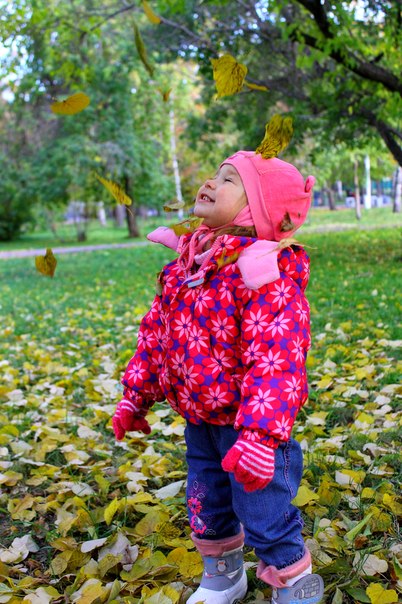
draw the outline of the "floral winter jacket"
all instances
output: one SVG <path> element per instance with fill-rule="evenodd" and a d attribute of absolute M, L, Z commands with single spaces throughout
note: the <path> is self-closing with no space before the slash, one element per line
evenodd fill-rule
<path fill-rule="evenodd" d="M 205 267 L 188 280 L 176 260 L 165 266 L 160 276 L 161 294 L 156 295 L 151 308 L 141 322 L 138 337 L 138 347 L 123 376 L 124 397 L 148 409 L 155 401 L 167 400 L 172 408 L 192 423 L 231 424 L 237 429 L 247 428 L 255 439 L 274 447 L 288 439 L 299 408 L 306 402 L 308 392 L 305 363 L 310 344 L 309 305 L 304 293 L 309 277 L 309 258 L 302 248 L 294 246 L 275 253 L 275 268 L 280 276 L 267 283 L 246 283 L 240 267 L 242 255 L 254 244 L 262 244 L 262 240 L 224 235 L 214 243 L 215 252 Z"/>

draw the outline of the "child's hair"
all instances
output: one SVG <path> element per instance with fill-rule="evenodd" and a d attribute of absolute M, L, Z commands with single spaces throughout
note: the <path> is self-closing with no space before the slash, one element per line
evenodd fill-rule
<path fill-rule="evenodd" d="M 241 237 L 245 237 L 256 238 L 257 234 L 256 230 L 254 226 L 238 226 L 227 226 L 217 230 L 214 235 L 211 241 L 215 241 L 218 236 L 225 235 L 231 235 Z"/>

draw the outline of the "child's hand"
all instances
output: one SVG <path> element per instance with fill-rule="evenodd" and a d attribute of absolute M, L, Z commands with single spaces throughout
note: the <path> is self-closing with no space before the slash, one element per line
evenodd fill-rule
<path fill-rule="evenodd" d="M 145 417 L 147 410 L 137 406 L 132 402 L 126 399 L 122 399 L 117 405 L 115 413 L 112 420 L 113 429 L 117 440 L 122 440 L 124 437 L 126 432 L 136 430 L 141 431 L 145 434 L 149 434 L 151 432 L 151 428 Z"/>
<path fill-rule="evenodd" d="M 233 472 L 236 480 L 243 484 L 246 492 L 251 492 L 256 490 L 265 488 L 271 481 L 274 475 L 275 465 L 275 450 L 268 446 L 255 442 L 244 439 L 240 437 L 232 448 L 227 453 L 222 462 L 223 469 L 228 472 Z"/>

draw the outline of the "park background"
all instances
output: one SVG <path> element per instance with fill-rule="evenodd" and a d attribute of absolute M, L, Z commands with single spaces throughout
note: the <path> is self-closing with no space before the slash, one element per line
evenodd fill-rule
<path fill-rule="evenodd" d="M 173 255 L 170 251 L 145 244 L 145 234 L 159 224 L 173 224 L 191 215 L 190 204 L 202 179 L 213 174 L 222 159 L 238 148 L 255 149 L 264 136 L 265 123 L 276 113 L 293 116 L 295 134 L 283 157 L 317 178 L 316 193 L 308 219 L 298 236 L 311 256 L 312 272 L 308 293 L 312 311 L 313 346 L 309 356 L 310 400 L 300 414 L 294 434 L 305 450 L 305 474 L 297 499 L 305 517 L 305 538 L 326 584 L 325 602 L 384 604 L 400 601 L 402 548 L 398 518 L 401 514 L 400 488 L 400 317 L 401 137 L 401 3 L 381 1 L 193 2 L 161 0 L 156 2 L 16 0 L 0 2 L 0 159 L 2 170 L 0 184 L 0 602 L 156 603 L 184 603 L 202 569 L 189 535 L 184 504 L 184 424 L 164 404 L 156 405 L 149 417 L 154 431 L 149 438 L 135 432 L 121 444 L 115 441 L 109 421 L 119 397 L 119 378 L 134 349 L 139 322 L 155 295 L 154 276 Z M 211 60 L 229 54 L 249 69 L 235 94 L 223 95 L 216 89 Z M 90 106 L 76 115 L 55 115 L 50 106 L 78 91 L 89 95 Z M 53 279 L 36 272 L 34 256 L 47 248 L 53 248 L 58 263 Z M 254 578 L 255 554 L 247 552 L 251 586 L 245 602 L 263 602 L 270 590 Z M 95 177 L 95 172 L 118 183 L 134 202 L 131 206 L 118 205 Z M 184 210 L 166 213 L 163 206 L 183 200 Z M 90 250 L 91 246 L 107 244 L 111 248 Z"/>

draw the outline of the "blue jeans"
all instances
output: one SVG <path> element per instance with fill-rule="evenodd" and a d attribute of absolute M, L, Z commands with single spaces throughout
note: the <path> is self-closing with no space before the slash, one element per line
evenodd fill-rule
<path fill-rule="evenodd" d="M 264 563 L 281 569 L 301 559 L 304 553 L 304 544 L 302 536 L 303 523 L 300 512 L 291 502 L 297 492 L 302 477 L 303 461 L 300 445 L 293 439 L 281 444 L 275 452 L 275 474 L 270 484 L 263 489 L 249 493 L 245 492 L 243 486 L 234 479 L 233 473 L 226 473 L 221 466 L 222 459 L 237 440 L 238 432 L 231 426 L 218 426 L 206 423 L 195 425 L 188 422 L 185 433 L 187 448 L 188 477 L 187 492 L 187 504 L 190 526 L 197 537 L 201 539 L 215 540 L 233 536 L 239 533 L 242 525 L 245 533 L 245 544 L 255 549 L 256 554 Z"/>

